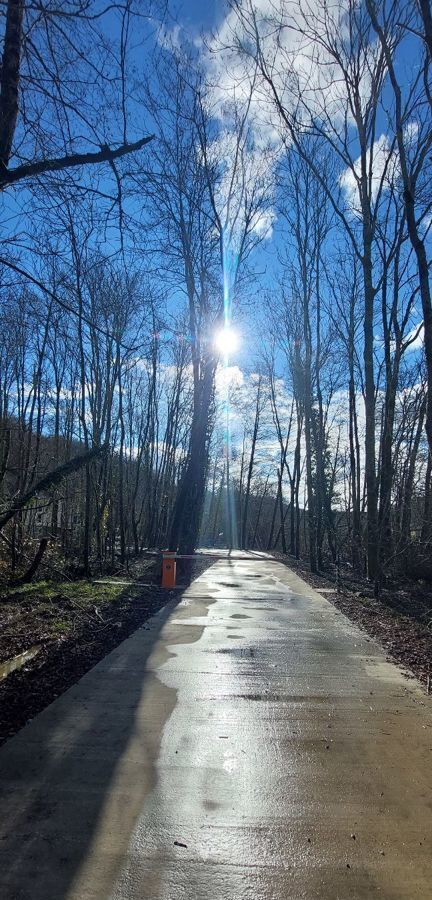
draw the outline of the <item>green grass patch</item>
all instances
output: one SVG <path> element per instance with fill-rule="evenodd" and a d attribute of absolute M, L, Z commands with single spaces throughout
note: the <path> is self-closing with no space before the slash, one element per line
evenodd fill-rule
<path fill-rule="evenodd" d="M 57 619 L 50 625 L 50 630 L 53 635 L 64 634 L 68 634 L 71 629 L 71 620 Z"/>
<path fill-rule="evenodd" d="M 19 604 L 20 598 L 24 601 L 38 601 L 38 605 L 59 601 L 63 598 L 83 604 L 104 604 L 117 599 L 124 589 L 123 585 L 118 584 L 106 585 L 97 585 L 88 580 L 81 580 L 76 582 L 46 581 L 39 581 L 31 584 L 18 587 L 6 587 L 0 590 L 0 599 L 7 603 L 9 599 Z"/>
<path fill-rule="evenodd" d="M 86 580 L 82 580 L 67 585 L 61 584 L 61 593 L 72 602 L 77 601 L 81 606 L 88 605 L 103 605 L 117 599 L 124 590 L 124 586 L 119 584 L 109 585 L 98 585 Z"/>
<path fill-rule="evenodd" d="M 26 634 L 33 633 L 36 637 L 40 634 L 54 638 L 68 634 L 85 625 L 86 620 L 94 620 L 99 616 L 104 620 L 108 607 L 124 593 L 131 596 L 140 589 L 115 583 L 99 585 L 84 579 L 75 582 L 53 581 L 44 580 L 17 588 L 9 587 L 0 591 L 0 627 L 7 623 L 8 629 L 15 637 L 25 630 Z"/>

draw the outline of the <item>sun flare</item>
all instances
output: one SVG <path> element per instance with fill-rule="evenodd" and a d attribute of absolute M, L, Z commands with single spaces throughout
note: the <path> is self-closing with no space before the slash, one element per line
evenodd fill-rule
<path fill-rule="evenodd" d="M 226 326 L 216 333 L 214 341 L 216 349 L 218 350 L 220 354 L 227 356 L 235 352 L 239 345 L 238 333 L 229 326 Z"/>

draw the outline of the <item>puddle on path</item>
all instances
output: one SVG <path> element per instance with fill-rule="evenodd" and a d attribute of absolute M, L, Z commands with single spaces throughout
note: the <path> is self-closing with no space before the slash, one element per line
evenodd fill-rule
<path fill-rule="evenodd" d="M 21 668 L 38 654 L 41 648 L 41 645 L 34 645 L 34 646 L 20 654 L 5 661 L 0 664 L 0 682 L 11 673 Z"/>

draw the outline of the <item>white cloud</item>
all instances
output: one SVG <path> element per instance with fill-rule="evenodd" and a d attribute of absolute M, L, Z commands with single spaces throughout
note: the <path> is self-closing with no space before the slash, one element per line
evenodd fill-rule
<path fill-rule="evenodd" d="M 372 174 L 370 190 L 372 203 L 376 201 L 381 185 L 383 190 L 387 189 L 394 181 L 400 177 L 400 170 L 399 157 L 396 147 L 392 146 L 387 135 L 383 133 L 367 151 L 367 166 L 368 172 L 372 158 Z M 347 201 L 353 212 L 358 215 L 360 214 L 358 185 L 357 180 L 361 172 L 361 160 L 360 155 L 354 163 L 353 169 L 349 168 L 345 169 L 339 179 L 346 196 Z M 404 142 L 407 150 L 414 149 L 417 140 L 419 128 L 417 122 L 413 121 L 407 124 L 404 130 Z M 428 227 L 425 216 L 423 227 Z"/>
<path fill-rule="evenodd" d="M 312 118 L 320 123 L 323 130 L 336 134 L 347 127 L 354 131 L 355 124 L 347 98 L 347 86 L 342 70 L 319 37 L 324 18 L 330 42 L 336 43 L 342 58 L 348 54 L 349 38 L 348 15 L 351 5 L 350 0 L 343 0 L 337 5 L 326 5 L 320 0 L 308 0 L 307 4 L 285 0 L 240 0 L 237 4 L 229 9 L 215 36 L 207 38 L 202 56 L 212 89 L 212 108 L 224 124 L 230 105 L 242 108 L 249 104 L 248 122 L 253 143 L 251 166 L 254 171 L 261 153 L 266 157 L 268 189 L 274 193 L 275 173 L 278 161 L 290 142 L 286 127 L 276 107 L 270 86 L 257 70 L 254 28 L 258 32 L 261 50 L 281 103 L 289 116 L 295 114 L 297 122 L 310 123 Z M 370 92 L 370 73 L 374 66 L 372 57 L 379 51 L 376 41 L 363 49 L 363 73 L 359 92 L 365 104 Z M 276 214 L 270 207 L 268 212 L 257 219 L 255 227 L 256 234 L 271 237 Z M 353 205 L 357 187 L 351 173 L 344 173 L 341 182 Z M 382 165 L 386 147 L 383 137 L 377 151 L 377 165 Z"/>
<path fill-rule="evenodd" d="M 408 344 L 407 350 L 412 351 L 422 349 L 424 345 L 424 327 L 423 323 L 418 323 L 420 324 L 415 325 L 405 337 L 404 343 Z"/>
<path fill-rule="evenodd" d="M 222 102 L 226 97 L 237 98 L 242 94 L 247 97 L 251 83 L 255 85 L 253 106 L 251 112 L 255 128 L 276 144 L 280 145 L 280 125 L 269 86 L 257 73 L 255 59 L 255 28 L 259 38 L 261 52 L 282 104 L 290 114 L 295 108 L 298 119 L 306 122 L 312 114 L 332 129 L 346 123 L 347 114 L 349 124 L 355 124 L 347 102 L 347 86 L 342 69 L 329 49 L 330 44 L 335 44 L 342 60 L 348 56 L 350 0 L 343 0 L 337 5 L 323 4 L 322 0 L 311 0 L 307 3 L 296 3 L 285 0 L 240 0 L 236 7 L 230 9 L 222 23 L 214 40 L 209 42 L 210 52 L 208 67 Z M 370 91 L 370 70 L 373 66 L 372 57 L 380 51 L 375 40 L 362 51 L 364 59 L 360 93 L 365 104 Z"/>
<path fill-rule="evenodd" d="M 275 214 L 271 206 L 274 190 L 274 162 L 272 154 L 256 147 L 250 129 L 239 138 L 235 117 L 229 115 L 221 119 L 221 131 L 217 139 L 209 147 L 209 158 L 211 163 L 220 166 L 220 177 L 216 197 L 219 215 L 223 224 L 225 237 L 231 251 L 237 251 L 244 231 L 246 214 L 248 218 L 248 231 L 266 240 L 271 237 Z"/>
<path fill-rule="evenodd" d="M 174 53 L 180 50 L 182 45 L 182 26 L 176 23 L 172 28 L 168 28 L 164 23 L 158 23 L 156 33 L 156 40 L 159 46 Z"/>
<path fill-rule="evenodd" d="M 244 382 L 244 375 L 241 369 L 237 366 L 219 366 L 216 372 L 216 387 L 217 397 L 219 401 L 225 400 L 227 388 L 230 391 L 236 388 L 243 386 Z"/>
<path fill-rule="evenodd" d="M 367 169 L 371 168 L 370 194 L 372 202 L 375 202 L 381 187 L 387 188 L 397 173 L 397 157 L 386 135 L 382 134 L 367 151 Z M 361 215 L 358 181 L 361 174 L 361 156 L 354 161 L 353 169 L 347 167 L 341 175 L 339 180 L 349 206 L 354 214 Z"/>

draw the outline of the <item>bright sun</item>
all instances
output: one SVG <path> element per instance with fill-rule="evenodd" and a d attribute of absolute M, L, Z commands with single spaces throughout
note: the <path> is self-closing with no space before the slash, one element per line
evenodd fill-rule
<path fill-rule="evenodd" d="M 217 349 L 221 354 L 226 355 L 232 354 L 237 348 L 239 344 L 239 339 L 237 334 L 230 326 L 226 326 L 216 333 L 214 342 Z"/>

